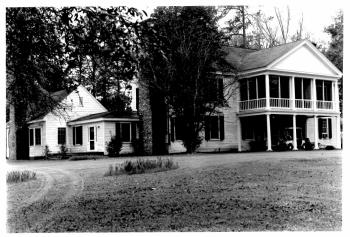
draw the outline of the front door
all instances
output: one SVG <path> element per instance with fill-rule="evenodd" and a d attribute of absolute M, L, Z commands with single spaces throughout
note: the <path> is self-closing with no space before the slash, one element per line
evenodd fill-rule
<path fill-rule="evenodd" d="M 89 149 L 91 150 L 95 150 L 95 128 L 93 127 L 89 127 Z"/>

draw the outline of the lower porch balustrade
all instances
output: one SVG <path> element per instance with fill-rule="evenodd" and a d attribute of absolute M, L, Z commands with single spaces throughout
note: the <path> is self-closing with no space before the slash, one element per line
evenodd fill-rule
<path fill-rule="evenodd" d="M 291 109 L 300 110 L 313 110 L 314 108 L 314 102 L 313 100 L 303 99 L 296 99 L 294 100 L 286 98 L 270 98 L 269 100 L 270 108 L 277 109 L 288 109 L 293 110 Z M 258 98 L 260 99 L 247 100 L 243 101 L 239 101 L 239 111 L 253 110 L 266 109 L 267 107 L 267 99 L 265 98 Z M 337 106 L 336 107 L 337 104 L 333 101 L 316 101 L 316 110 L 336 110 Z M 294 103 L 294 109 L 293 106 L 293 101 Z"/>

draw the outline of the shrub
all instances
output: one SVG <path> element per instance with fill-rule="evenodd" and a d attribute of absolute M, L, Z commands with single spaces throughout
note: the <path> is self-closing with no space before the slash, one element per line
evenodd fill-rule
<path fill-rule="evenodd" d="M 44 159 L 47 160 L 49 158 L 50 154 L 51 150 L 50 152 L 49 147 L 48 145 L 45 145 L 44 152 Z"/>
<path fill-rule="evenodd" d="M 109 142 L 108 142 L 106 147 L 108 154 L 108 156 L 112 157 L 115 156 L 119 156 L 120 151 L 121 151 L 122 146 L 122 142 L 119 137 L 118 139 L 116 136 L 113 136 Z"/>
<path fill-rule="evenodd" d="M 7 173 L 7 183 L 11 183 L 24 182 L 30 180 L 36 179 L 36 173 L 32 171 L 25 170 L 23 171 L 11 171 Z"/>
<path fill-rule="evenodd" d="M 142 159 L 138 159 L 133 161 L 132 160 L 128 160 L 124 162 L 120 165 L 115 165 L 115 166 L 114 170 L 112 165 L 110 165 L 108 170 L 106 171 L 105 176 L 110 176 L 124 174 L 140 174 L 148 172 L 159 172 L 168 170 L 177 169 L 178 168 L 178 164 L 173 161 L 173 160 L 169 158 L 163 159 L 160 157 L 158 157 L 157 160 Z"/>
<path fill-rule="evenodd" d="M 62 159 L 66 159 L 68 157 L 67 154 L 68 150 L 64 144 L 62 144 L 61 146 L 60 144 L 60 148 L 59 157 Z"/>
<path fill-rule="evenodd" d="M 72 161 L 87 160 L 97 160 L 95 159 L 100 158 L 102 157 L 98 157 L 94 155 L 77 155 L 75 156 L 71 156 L 68 160 Z"/>

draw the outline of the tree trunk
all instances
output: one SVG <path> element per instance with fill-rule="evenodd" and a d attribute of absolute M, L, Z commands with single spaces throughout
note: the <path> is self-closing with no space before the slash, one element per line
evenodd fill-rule
<path fill-rule="evenodd" d="M 16 137 L 17 126 L 16 128 L 15 112 L 15 108 L 13 104 L 10 104 L 10 111 L 9 130 L 9 136 L 8 140 L 9 154 L 9 159 L 12 160 L 17 160 L 17 145 L 16 141 L 17 141 Z"/>

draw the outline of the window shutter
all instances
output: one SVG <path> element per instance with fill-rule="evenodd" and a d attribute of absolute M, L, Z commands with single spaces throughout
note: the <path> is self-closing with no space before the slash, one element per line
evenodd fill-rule
<path fill-rule="evenodd" d="M 328 120 L 328 129 L 329 139 L 333 138 L 332 137 L 332 120 L 330 117 Z"/>
<path fill-rule="evenodd" d="M 118 122 L 117 121 L 116 126 L 115 136 L 118 140 L 121 136 L 120 135 L 121 128 L 120 130 L 120 123 Z"/>
<path fill-rule="evenodd" d="M 210 116 L 205 116 L 205 126 L 204 124 L 205 128 L 205 140 L 208 141 L 210 140 Z"/>
<path fill-rule="evenodd" d="M 322 127 L 323 119 L 318 119 L 318 127 L 319 139 L 322 139 Z"/>
<path fill-rule="evenodd" d="M 137 139 L 136 138 L 136 124 L 137 123 L 133 122 L 131 124 L 131 134 L 132 132 L 131 136 L 131 140 Z"/>
<path fill-rule="evenodd" d="M 76 131 L 76 127 L 73 127 L 73 145 L 77 144 L 76 143 L 75 137 Z"/>
<path fill-rule="evenodd" d="M 224 140 L 225 138 L 224 123 L 224 116 L 221 116 L 219 117 L 220 121 L 219 123 L 220 127 L 220 140 Z"/>

